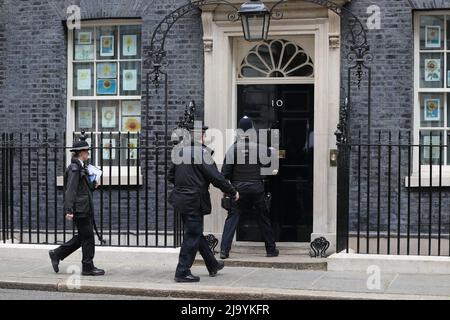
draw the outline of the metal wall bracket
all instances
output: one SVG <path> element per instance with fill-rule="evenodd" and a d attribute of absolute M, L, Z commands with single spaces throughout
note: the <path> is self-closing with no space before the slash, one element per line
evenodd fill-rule
<path fill-rule="evenodd" d="M 313 258 L 322 258 L 326 257 L 326 252 L 330 245 L 330 242 L 324 237 L 320 237 L 311 242 L 310 247 L 311 247 L 310 252 L 310 256 Z"/>
<path fill-rule="evenodd" d="M 218 253 L 215 250 L 219 242 L 217 238 L 212 234 L 208 234 L 210 235 L 205 236 L 207 241 L 210 248 L 213 253 L 213 254 Z"/>

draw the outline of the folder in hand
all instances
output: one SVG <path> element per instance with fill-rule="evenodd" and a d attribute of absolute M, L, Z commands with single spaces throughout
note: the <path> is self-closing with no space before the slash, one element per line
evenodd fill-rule
<path fill-rule="evenodd" d="M 100 184 L 100 180 L 102 176 L 103 172 L 98 168 L 92 165 L 88 165 L 87 169 L 89 173 L 89 178 L 92 183 L 94 180 L 98 183 L 96 184 Z"/>

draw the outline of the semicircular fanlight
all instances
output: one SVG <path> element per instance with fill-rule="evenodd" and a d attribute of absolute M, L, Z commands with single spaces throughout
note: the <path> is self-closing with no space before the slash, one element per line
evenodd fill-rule
<path fill-rule="evenodd" d="M 271 77 L 280 78 L 283 77 L 314 77 L 314 65 L 311 57 L 307 54 L 303 48 L 292 42 L 284 40 L 271 40 L 273 41 L 264 42 L 252 48 L 243 60 L 240 67 L 239 78 Z"/>

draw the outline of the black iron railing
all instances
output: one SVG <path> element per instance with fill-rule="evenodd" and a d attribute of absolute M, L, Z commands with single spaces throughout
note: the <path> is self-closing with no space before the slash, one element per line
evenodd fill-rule
<path fill-rule="evenodd" d="M 337 251 L 371 254 L 450 256 L 450 147 L 447 143 L 449 137 L 444 137 L 443 132 L 431 132 L 422 133 L 415 145 L 411 132 L 380 132 L 375 135 L 374 142 L 368 144 L 360 132 L 355 141 L 339 143 L 338 196 L 338 228 Z"/>
<path fill-rule="evenodd" d="M 106 241 L 106 245 L 114 246 L 178 247 L 182 240 L 182 227 L 181 218 L 167 204 L 168 186 L 165 178 L 167 174 L 167 154 L 170 150 L 158 135 L 142 132 L 121 134 L 100 133 L 92 151 L 94 163 L 103 171 L 100 186 L 94 193 L 95 218 L 99 231 Z M 0 208 L 1 212 L 0 221 L 1 230 L 0 241 L 14 243 L 49 244 L 58 244 L 69 239 L 75 231 L 72 223 L 64 219 L 63 204 L 64 200 L 63 183 L 64 172 L 71 155 L 67 146 L 65 134 L 4 134 L 0 135 L 0 183 L 1 187 Z M 86 134 L 94 141 L 94 134 Z M 113 136 L 116 142 L 112 143 Z"/>

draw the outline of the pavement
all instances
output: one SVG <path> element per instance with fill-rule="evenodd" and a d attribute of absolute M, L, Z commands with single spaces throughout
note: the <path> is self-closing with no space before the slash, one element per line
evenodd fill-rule
<path fill-rule="evenodd" d="M 105 269 L 107 273 L 104 277 L 84 277 L 79 275 L 80 267 L 81 253 L 77 252 L 60 264 L 60 273 L 54 274 L 50 264 L 47 251 L 54 246 L 17 246 L 0 245 L 0 289 L 33 290 L 48 292 L 59 293 L 55 299 L 69 293 L 97 294 L 101 296 L 110 295 L 196 299 L 295 299 L 300 300 L 309 299 L 348 299 L 352 300 L 385 299 L 404 300 L 415 299 L 441 299 L 450 300 L 450 274 L 435 275 L 417 274 L 385 273 L 381 270 L 368 274 L 361 272 L 331 272 L 323 270 L 305 270 L 251 267 L 227 266 L 214 278 L 209 277 L 206 268 L 201 265 L 195 265 L 192 269 L 193 273 L 201 277 L 201 282 L 194 284 L 178 284 L 173 281 L 174 271 L 178 256 L 177 251 L 172 249 L 155 249 L 97 248 L 95 261 L 97 266 Z"/>
<path fill-rule="evenodd" d="M 150 297 L 146 297 L 117 295 L 95 294 L 74 293 L 66 292 L 56 292 L 42 291 L 26 290 L 4 289 L 0 289 L 0 300 L 72 300 L 102 300 L 106 301 L 115 300 L 159 300 L 167 298 Z"/>

